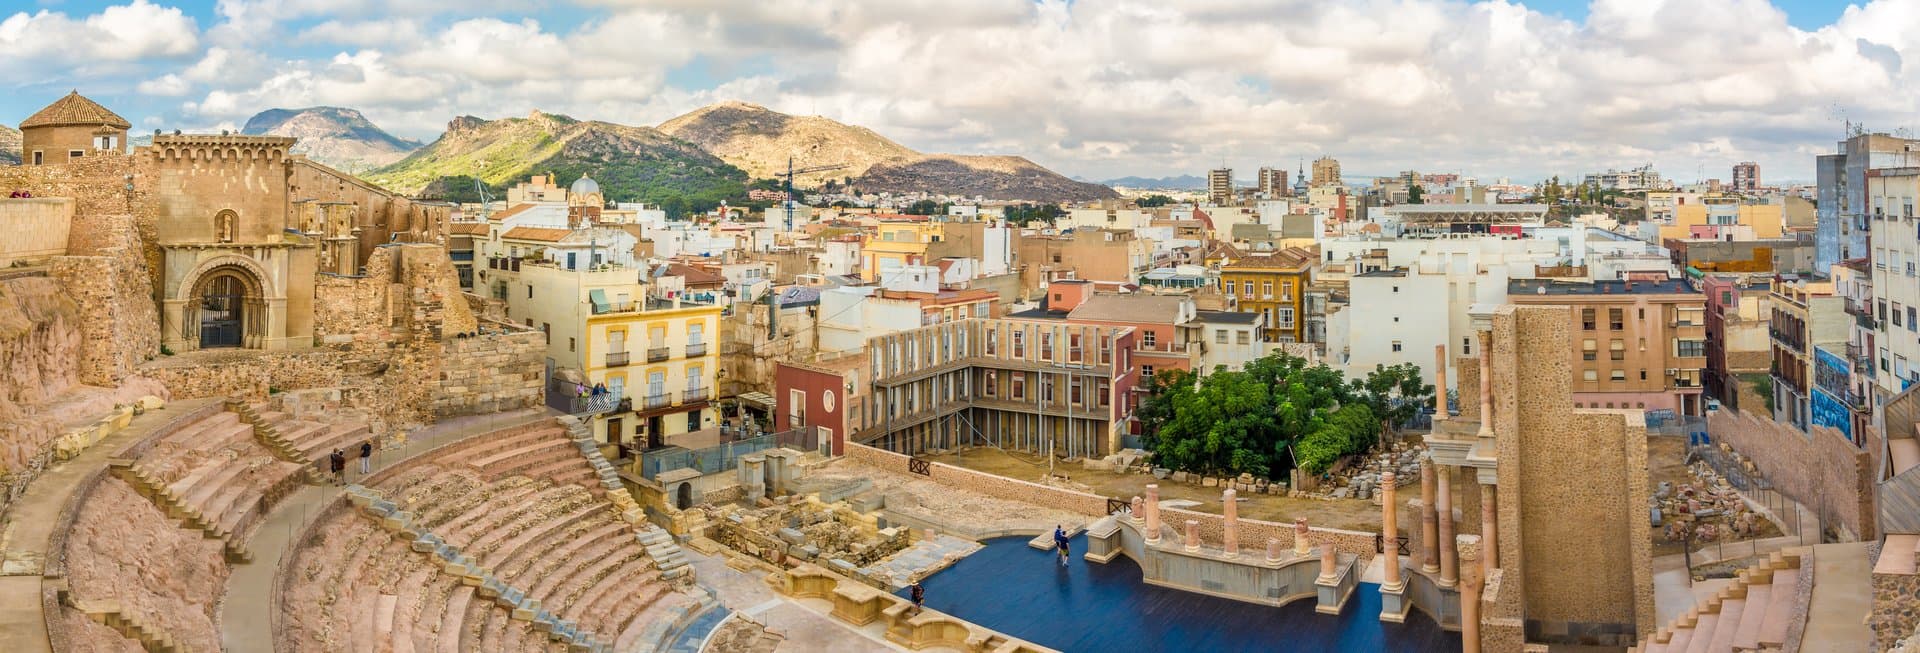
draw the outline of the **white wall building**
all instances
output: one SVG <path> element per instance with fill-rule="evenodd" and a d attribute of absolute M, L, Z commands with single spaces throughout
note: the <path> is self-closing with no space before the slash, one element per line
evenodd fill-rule
<path fill-rule="evenodd" d="M 1444 344 L 1449 347 L 1449 383 L 1459 378 L 1451 363 L 1455 358 L 1474 355 L 1470 307 L 1477 303 L 1504 304 L 1510 275 L 1505 263 L 1479 263 L 1474 256 L 1458 253 L 1425 255 L 1408 268 L 1359 273 L 1348 279 L 1349 302 L 1328 314 L 1328 363 L 1343 368 L 1350 378 L 1363 376 L 1377 366 L 1410 362 L 1420 365 L 1426 382 L 1434 382 L 1433 366 L 1434 346 Z"/>

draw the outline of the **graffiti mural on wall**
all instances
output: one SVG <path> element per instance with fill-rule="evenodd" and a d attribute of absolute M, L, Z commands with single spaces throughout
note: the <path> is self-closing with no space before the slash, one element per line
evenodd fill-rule
<path fill-rule="evenodd" d="M 1847 405 L 1824 390 L 1815 389 L 1810 398 L 1810 424 L 1817 426 L 1825 426 L 1837 429 L 1844 435 L 1851 439 L 1851 411 Z"/>

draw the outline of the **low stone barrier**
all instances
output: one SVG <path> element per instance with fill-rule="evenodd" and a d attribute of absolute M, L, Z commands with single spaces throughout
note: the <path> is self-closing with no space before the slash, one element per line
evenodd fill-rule
<path fill-rule="evenodd" d="M 769 580 L 781 594 L 798 599 L 819 599 L 831 602 L 831 617 L 857 627 L 878 623 L 884 627 L 886 640 L 914 650 L 936 647 L 979 653 L 1053 653 L 1053 649 L 1026 642 L 931 609 L 924 609 L 914 614 L 912 602 L 844 577 L 812 564 L 803 565 L 771 574 Z"/>

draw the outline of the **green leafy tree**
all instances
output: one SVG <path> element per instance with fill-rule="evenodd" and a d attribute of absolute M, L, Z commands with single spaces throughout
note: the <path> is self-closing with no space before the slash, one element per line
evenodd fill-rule
<path fill-rule="evenodd" d="M 1424 204 L 1424 198 L 1425 192 L 1422 186 L 1418 184 L 1409 185 L 1407 204 Z"/>
<path fill-rule="evenodd" d="M 1164 194 L 1153 194 L 1136 201 L 1136 206 L 1143 208 L 1152 208 L 1170 205 L 1176 203 L 1176 200 Z"/>
<path fill-rule="evenodd" d="M 930 199 L 924 199 L 915 202 L 902 209 L 902 213 L 909 215 L 935 215 L 944 214 L 948 206 Z"/>
<path fill-rule="evenodd" d="M 1385 420 L 1391 427 L 1405 423 L 1421 413 L 1424 407 L 1432 404 L 1434 388 L 1431 384 L 1424 383 L 1420 366 L 1410 363 L 1403 363 L 1390 366 L 1379 365 L 1363 379 L 1355 379 L 1350 382 L 1355 396 L 1359 397 L 1370 409 L 1376 417 Z"/>
<path fill-rule="evenodd" d="M 1166 467 L 1206 473 L 1249 473 L 1271 477 L 1292 468 L 1297 461 L 1313 461 L 1318 471 L 1340 457 L 1363 451 L 1376 441 L 1380 427 L 1374 420 L 1365 383 L 1349 383 L 1341 372 L 1324 365 L 1311 365 L 1303 358 L 1279 352 L 1248 362 L 1241 370 L 1220 370 L 1203 378 L 1175 370 L 1156 375 L 1137 415 L 1143 425 L 1147 446 L 1155 452 L 1157 462 Z M 1385 375 L 1377 382 L 1389 396 L 1400 390 L 1398 382 Z M 1418 381 L 1417 367 L 1412 376 Z"/>

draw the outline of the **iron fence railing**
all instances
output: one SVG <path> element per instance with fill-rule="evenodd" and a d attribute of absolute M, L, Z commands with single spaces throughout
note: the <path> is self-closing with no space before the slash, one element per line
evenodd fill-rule
<path fill-rule="evenodd" d="M 663 473 L 681 469 L 693 469 L 702 475 L 712 474 L 735 468 L 741 457 L 779 447 L 808 451 L 818 449 L 819 443 L 811 429 L 797 429 L 775 433 L 771 433 L 696 449 L 670 447 L 640 453 L 638 468 L 645 479 L 653 480 Z"/>

